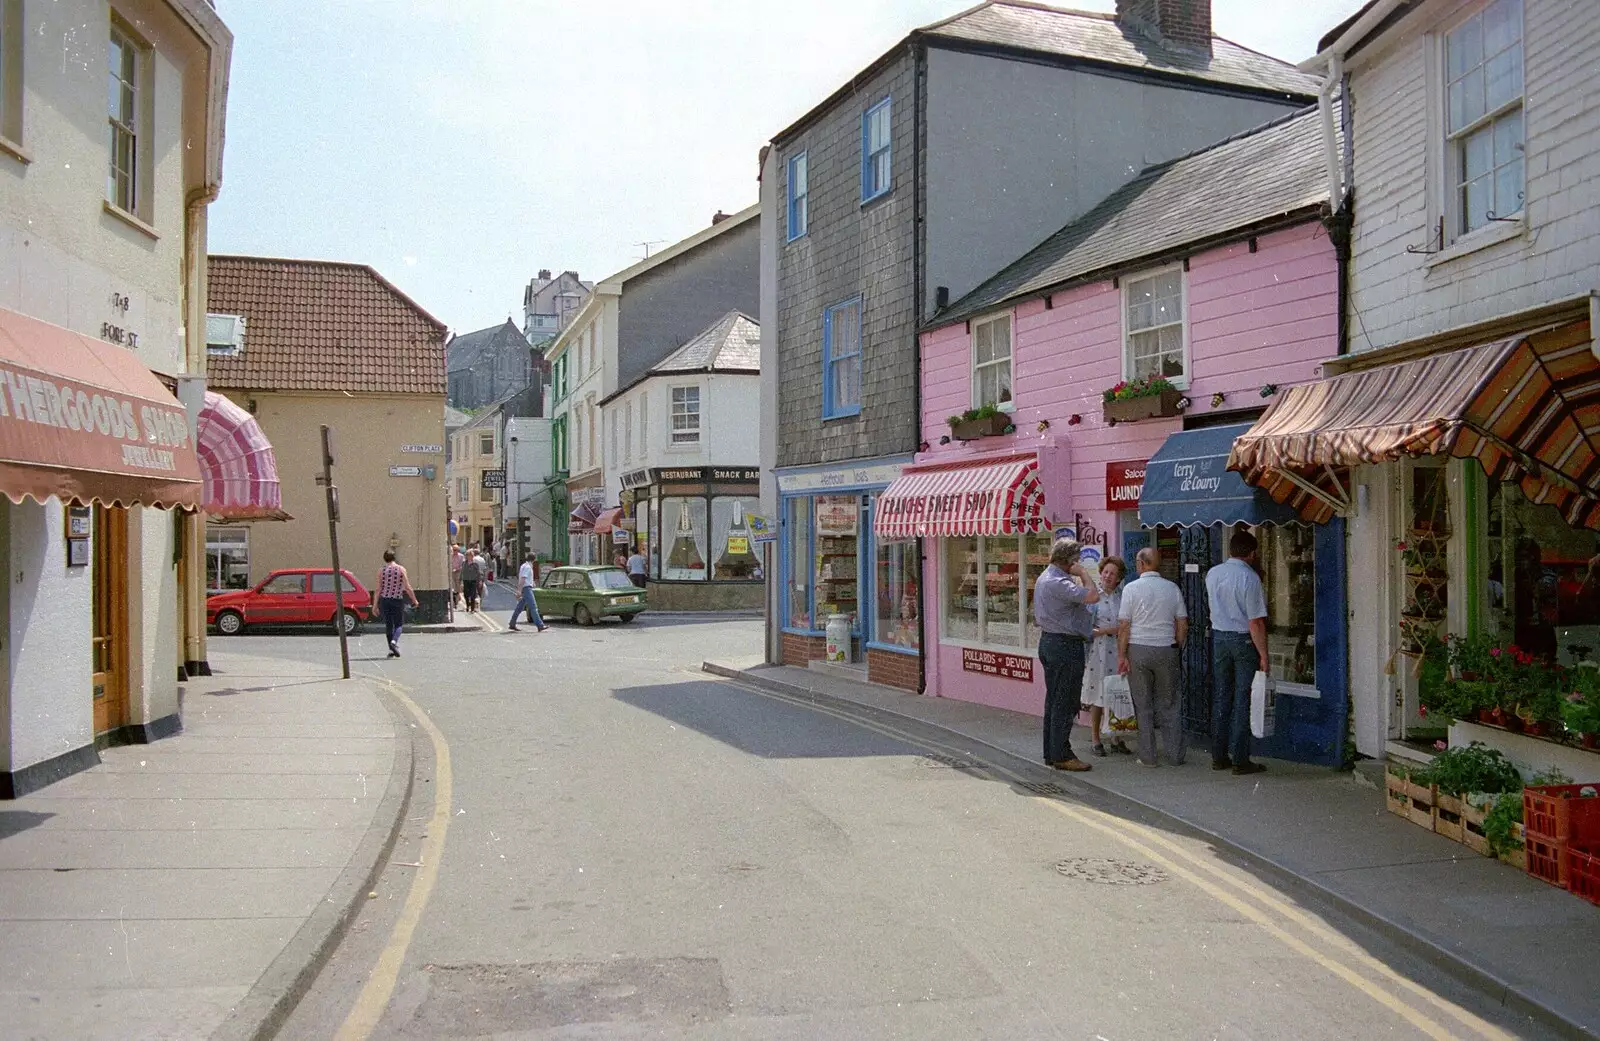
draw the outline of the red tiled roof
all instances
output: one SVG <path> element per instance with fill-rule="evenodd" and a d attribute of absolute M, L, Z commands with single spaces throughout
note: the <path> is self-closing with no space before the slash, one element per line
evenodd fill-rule
<path fill-rule="evenodd" d="M 245 317 L 244 350 L 237 356 L 208 356 L 208 384 L 216 388 L 438 394 L 446 393 L 445 344 L 447 328 L 367 265 L 324 261 L 214 255 L 208 256 L 208 312 Z"/>

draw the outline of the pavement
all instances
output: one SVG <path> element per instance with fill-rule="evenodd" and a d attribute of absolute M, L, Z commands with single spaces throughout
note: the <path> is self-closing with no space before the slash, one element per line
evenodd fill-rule
<path fill-rule="evenodd" d="M 215 675 L 185 686 L 182 733 L 156 743 L 104 749 L 101 764 L 0 807 L 0 1031 L 11 1039 L 99 1039 L 252 1038 L 269 1034 L 333 948 L 397 833 L 411 786 L 411 729 L 370 680 L 337 681 L 337 652 L 320 664 L 223 652 L 211 655 Z"/>
<path fill-rule="evenodd" d="M 1366 776 L 1271 760 L 1267 773 L 1246 779 L 1211 770 L 1203 749 L 1182 767 L 1146 768 L 1123 756 L 1092 760 L 1094 769 L 1071 779 L 1156 812 L 1201 833 L 1216 849 L 1242 859 L 1291 892 L 1299 890 L 1346 913 L 1387 940 L 1463 981 L 1518 1015 L 1531 1018 L 1562 1036 L 1600 1039 L 1600 908 L 1386 812 L 1384 793 Z M 789 696 L 936 727 L 1028 764 L 1038 764 L 1041 723 L 1037 717 L 956 700 L 923 696 L 836 675 L 838 671 L 763 665 L 757 657 L 705 661 L 703 671 Z M 1075 733 L 1074 746 L 1086 750 L 1085 730 Z"/>

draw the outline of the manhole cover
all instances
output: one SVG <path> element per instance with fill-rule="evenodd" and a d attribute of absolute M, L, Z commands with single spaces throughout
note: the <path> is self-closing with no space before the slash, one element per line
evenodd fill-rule
<path fill-rule="evenodd" d="M 981 765 L 974 761 L 945 755 L 928 753 L 923 756 L 922 765 L 932 768 L 947 768 L 961 770 L 977 769 Z"/>
<path fill-rule="evenodd" d="M 1059 785 L 1047 782 L 1018 782 L 1017 787 L 1031 793 L 1043 795 L 1062 795 L 1066 794 L 1065 790 Z"/>
<path fill-rule="evenodd" d="M 1168 880 L 1166 872 L 1152 865 L 1115 859 L 1087 858 L 1078 857 L 1062 860 L 1055 865 L 1056 870 L 1063 876 L 1097 884 L 1112 885 L 1150 885 Z"/>

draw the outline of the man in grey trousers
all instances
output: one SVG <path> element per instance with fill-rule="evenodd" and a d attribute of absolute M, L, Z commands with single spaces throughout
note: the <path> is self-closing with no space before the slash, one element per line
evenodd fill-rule
<path fill-rule="evenodd" d="M 1157 766 L 1157 730 L 1161 732 L 1166 757 L 1173 766 L 1182 765 L 1186 755 L 1180 715 L 1180 648 L 1187 636 L 1187 612 L 1179 586 L 1160 575 L 1160 551 L 1147 546 L 1136 555 L 1137 579 L 1124 588 L 1120 607 L 1118 637 L 1119 671 L 1127 675 L 1138 724 L 1138 761 L 1147 766 Z"/>

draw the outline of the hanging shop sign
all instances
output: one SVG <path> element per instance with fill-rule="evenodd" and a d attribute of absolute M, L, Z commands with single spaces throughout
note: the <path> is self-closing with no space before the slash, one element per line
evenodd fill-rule
<path fill-rule="evenodd" d="M 630 489 L 648 486 L 651 482 L 650 471 L 646 469 L 639 469 L 625 473 L 621 477 L 621 484 L 624 489 Z"/>
<path fill-rule="evenodd" d="M 746 514 L 746 520 L 751 540 L 757 545 L 761 545 L 776 542 L 778 534 L 777 529 L 770 519 L 762 515 L 754 514 Z"/>
<path fill-rule="evenodd" d="M 992 676 L 1028 682 L 1033 680 L 1034 659 L 1030 656 L 1010 654 L 973 648 L 963 648 L 962 653 L 963 670 Z"/>
<path fill-rule="evenodd" d="M 1137 509 L 1142 495 L 1147 469 L 1147 460 L 1107 462 L 1105 486 L 1106 492 L 1106 509 L 1113 512 Z"/>
<path fill-rule="evenodd" d="M 486 489 L 503 489 L 506 485 L 506 471 L 502 469 L 491 469 L 482 471 L 482 479 L 481 488 Z"/>

